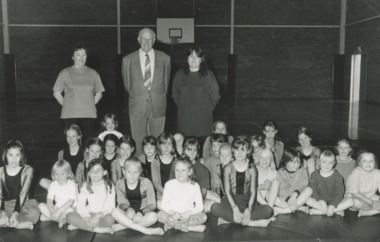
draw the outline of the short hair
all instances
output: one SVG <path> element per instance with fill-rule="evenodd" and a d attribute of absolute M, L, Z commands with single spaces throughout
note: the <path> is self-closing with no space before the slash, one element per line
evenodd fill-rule
<path fill-rule="evenodd" d="M 363 158 L 363 157 L 365 154 L 369 154 L 372 155 L 375 161 L 375 166 L 377 169 L 378 165 L 378 162 L 376 157 L 374 153 L 369 151 L 365 149 L 363 149 L 359 151 L 358 154 L 357 161 L 357 165 L 359 165 L 359 164 Z"/>
<path fill-rule="evenodd" d="M 298 134 L 297 136 L 301 135 L 302 134 L 303 134 L 309 137 L 309 138 L 313 138 L 313 134 L 312 130 L 306 127 L 303 126 L 298 129 Z"/>
<path fill-rule="evenodd" d="M 198 163 L 200 160 L 200 144 L 198 140 L 195 136 L 189 136 L 184 140 L 183 145 L 184 150 L 186 150 L 187 147 L 191 147 L 194 146 L 197 150 L 197 154 L 195 158 L 195 159 Z"/>
<path fill-rule="evenodd" d="M 223 143 L 220 147 L 219 151 L 220 149 L 220 151 L 225 150 L 229 150 L 232 155 L 233 155 L 233 153 L 231 144 L 227 143 Z"/>
<path fill-rule="evenodd" d="M 146 136 L 145 136 L 142 141 L 142 147 L 144 147 L 149 144 L 153 146 L 156 146 L 157 140 L 154 136 L 150 135 Z"/>
<path fill-rule="evenodd" d="M 232 146 L 233 150 L 234 150 L 238 149 L 242 147 L 246 148 L 250 156 L 252 149 L 251 142 L 247 136 L 239 136 L 232 142 Z"/>
<path fill-rule="evenodd" d="M 321 162 L 322 160 L 331 159 L 334 161 L 334 166 L 336 163 L 336 159 L 334 153 L 330 150 L 324 150 L 319 156 L 319 161 Z"/>
<path fill-rule="evenodd" d="M 228 142 L 228 138 L 227 135 L 215 133 L 211 135 L 210 144 L 211 142 L 211 144 L 215 142 L 220 143 L 226 143 Z"/>
<path fill-rule="evenodd" d="M 105 151 L 105 146 L 107 141 L 113 141 L 116 147 L 120 146 L 119 145 L 119 140 L 117 136 L 114 134 L 110 133 L 106 135 L 105 135 L 103 140 L 103 144 L 104 148 L 103 148 Z"/>
<path fill-rule="evenodd" d="M 132 136 L 128 135 L 125 135 L 119 139 L 119 146 L 123 145 L 121 144 L 126 144 L 130 146 L 132 149 L 133 147 L 133 151 L 131 155 L 132 157 L 136 151 L 136 143 L 134 139 L 133 140 Z"/>
<path fill-rule="evenodd" d="M 335 153 L 339 155 L 338 147 L 340 142 L 346 143 L 351 149 L 351 150 L 348 155 L 350 155 L 348 156 L 352 155 L 353 152 L 352 147 L 352 140 L 347 137 L 342 137 L 338 139 L 336 143 L 336 146 L 334 146 L 334 151 L 337 152 Z"/>
<path fill-rule="evenodd" d="M 66 126 L 64 130 L 64 135 L 67 136 L 67 132 L 70 130 L 74 130 L 77 134 L 79 137 L 78 144 L 80 145 L 82 144 L 82 140 L 83 134 L 81 128 L 76 124 L 71 124 L 67 126 Z"/>
<path fill-rule="evenodd" d="M 86 145 L 86 149 L 89 149 L 92 145 L 96 145 L 100 146 L 102 151 L 103 151 L 103 147 L 104 147 L 103 143 L 99 138 L 95 137 L 91 137 L 87 140 Z"/>
<path fill-rule="evenodd" d="M 128 163 L 129 164 L 133 165 L 131 164 L 135 165 L 139 166 L 139 167 L 142 172 L 143 168 L 141 161 L 135 157 L 130 157 L 125 161 L 124 168 L 124 172 L 127 168 Z"/>
<path fill-rule="evenodd" d="M 3 149 L 2 158 L 5 164 L 8 165 L 7 154 L 8 150 L 14 148 L 15 148 L 19 149 L 21 154 L 20 161 L 20 166 L 24 166 L 27 162 L 24 146 L 23 147 L 22 143 L 18 140 L 13 139 L 9 141 L 8 142 Z"/>
<path fill-rule="evenodd" d="M 300 162 L 300 167 L 302 167 L 304 162 L 304 161 L 301 155 L 298 150 L 294 148 L 290 148 L 290 149 L 285 148 L 284 151 L 279 167 L 279 169 L 284 168 L 286 167 L 288 163 L 294 161 L 294 159 L 299 158 Z"/>
<path fill-rule="evenodd" d="M 265 137 L 264 139 L 263 135 L 259 134 L 255 135 L 254 135 L 250 137 L 251 145 L 253 141 L 257 141 L 259 146 L 259 147 L 264 148 L 265 148 Z"/>
<path fill-rule="evenodd" d="M 164 132 L 160 134 L 157 139 L 157 151 L 159 155 L 162 155 L 162 151 L 160 146 L 163 144 L 164 144 L 169 140 L 171 141 L 172 145 L 171 151 L 171 155 L 175 155 L 176 153 L 175 146 L 174 148 L 175 142 L 173 135 L 170 133 Z"/>
<path fill-rule="evenodd" d="M 116 115 L 111 113 L 107 113 L 109 114 L 106 114 L 103 118 L 101 122 L 102 127 L 105 128 L 106 128 L 106 123 L 107 119 L 111 119 L 114 122 L 115 126 L 115 130 L 118 126 L 118 119 Z"/>
<path fill-rule="evenodd" d="M 144 32 L 148 32 L 152 35 L 153 39 L 156 39 L 156 35 L 154 31 L 150 28 L 144 28 L 140 30 L 138 34 L 138 38 L 142 38 L 141 37 Z"/>
<path fill-rule="evenodd" d="M 271 127 L 276 130 L 278 130 L 278 128 L 277 123 L 273 120 L 266 120 L 263 124 L 262 129 L 265 130 L 265 127 L 269 126 L 270 127 Z"/>
<path fill-rule="evenodd" d="M 195 176 L 192 162 L 189 157 L 185 156 L 182 157 L 178 159 L 177 158 L 173 165 L 175 170 L 175 166 L 179 163 L 182 163 L 186 165 L 192 173 L 189 177 L 190 179 L 191 184 L 194 184 L 196 180 L 196 176 Z"/>
<path fill-rule="evenodd" d="M 75 177 L 72 170 L 70 163 L 62 159 L 55 162 L 52 168 L 51 175 L 51 176 L 54 181 L 56 180 L 55 173 L 61 170 L 64 170 L 68 175 L 68 179 L 75 181 Z"/>
<path fill-rule="evenodd" d="M 74 46 L 73 50 L 73 54 L 77 51 L 82 49 L 85 50 L 86 54 L 88 54 L 88 50 L 86 46 L 82 43 L 76 43 Z"/>

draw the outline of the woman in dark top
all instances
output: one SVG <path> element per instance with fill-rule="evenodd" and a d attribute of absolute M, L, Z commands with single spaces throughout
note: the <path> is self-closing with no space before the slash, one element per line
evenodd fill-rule
<path fill-rule="evenodd" d="M 212 214 L 219 217 L 218 224 L 225 223 L 237 223 L 246 226 L 261 227 L 265 227 L 268 225 L 273 214 L 272 208 L 266 205 L 260 205 L 256 203 L 258 173 L 253 164 L 249 162 L 249 158 L 252 148 L 248 138 L 242 136 L 235 139 L 232 144 L 235 160 L 227 165 L 224 169 L 223 176 L 223 182 L 226 196 L 222 198 L 221 203 L 216 203 L 212 205 L 211 210 Z"/>
<path fill-rule="evenodd" d="M 33 177 L 33 167 L 26 165 L 26 159 L 23 145 L 18 140 L 10 140 L 4 149 L 2 156 L 5 166 L 0 168 L 0 227 L 10 227 L 18 229 L 33 229 L 33 225 L 38 222 L 40 214 L 37 201 L 33 199 L 29 200 L 28 196 L 29 190 Z"/>
<path fill-rule="evenodd" d="M 187 57 L 186 67 L 177 71 L 173 79 L 172 96 L 177 106 L 177 121 L 178 129 L 176 130 L 183 132 L 186 136 L 193 135 L 199 137 L 205 137 L 211 134 L 211 128 L 213 121 L 213 110 L 220 98 L 219 89 L 215 76 L 207 67 L 206 60 L 202 51 L 200 48 L 193 47 L 188 50 Z"/>

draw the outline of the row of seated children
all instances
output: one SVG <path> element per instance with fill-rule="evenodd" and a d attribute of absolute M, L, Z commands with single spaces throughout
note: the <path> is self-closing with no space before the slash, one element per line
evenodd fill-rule
<path fill-rule="evenodd" d="M 265 182 L 267 179 L 260 179 L 260 170 L 264 170 L 272 165 L 274 160 L 273 149 L 262 148 L 260 152 L 255 154 L 258 161 L 253 162 L 257 165 L 258 175 L 255 167 L 248 161 L 251 156 L 252 149 L 251 146 L 252 142 L 243 137 L 239 137 L 232 143 L 232 150 L 227 143 L 223 145 L 220 150 L 214 147 L 213 151 L 219 155 L 220 159 L 218 164 L 218 159 L 214 159 L 214 163 L 210 163 L 208 158 L 203 162 L 207 167 L 213 184 L 211 189 L 203 188 L 201 194 L 204 199 L 208 195 L 211 199 L 211 211 L 217 216 L 221 218 L 219 222 L 231 222 L 240 223 L 244 225 L 259 226 L 265 226 L 269 223 L 271 215 L 271 206 L 275 208 L 276 213 L 292 212 L 300 208 L 302 209 L 302 201 L 306 198 L 306 204 L 314 208 L 310 210 L 310 214 L 326 214 L 330 215 L 334 213 L 339 213 L 345 209 L 350 208 L 360 210 L 359 215 L 363 216 L 378 213 L 378 205 L 375 193 L 379 186 L 378 175 L 378 170 L 374 168 L 376 164 L 374 156 L 372 153 L 364 153 L 363 163 L 360 155 L 358 161 L 359 166 L 354 170 L 358 170 L 355 180 L 353 177 L 353 185 L 349 185 L 350 182 L 347 183 L 347 196 L 338 205 L 331 207 L 330 201 L 324 201 L 331 198 L 325 198 L 334 193 L 333 191 L 331 194 L 331 182 L 326 182 L 326 191 L 318 192 L 323 194 L 321 199 L 313 188 L 313 184 L 320 178 L 313 174 L 322 175 L 328 175 L 328 177 L 338 172 L 331 173 L 332 170 L 323 170 L 322 163 L 327 159 L 330 163 L 329 158 L 333 157 L 333 164 L 335 160 L 335 156 L 330 152 L 320 156 L 320 159 L 315 158 L 321 166 L 320 167 L 319 172 L 313 172 L 311 176 L 310 187 L 294 191 L 283 199 L 289 205 L 281 206 L 281 202 L 276 201 L 282 196 L 274 197 L 269 194 L 276 194 L 276 182 Z M 176 155 L 174 141 L 173 137 L 169 134 L 164 133 L 158 137 L 157 146 L 158 156 L 154 156 L 154 158 L 150 164 L 151 170 L 152 180 L 156 180 L 161 187 L 166 187 L 165 183 L 168 181 L 172 171 L 176 170 L 176 166 L 172 169 Z M 81 176 L 80 182 L 82 182 L 81 191 L 85 186 L 88 192 L 88 186 L 91 182 L 91 171 L 90 164 L 93 159 L 99 158 L 102 151 L 101 141 L 94 139 L 97 142 L 88 142 L 86 148 L 86 159 L 82 163 L 84 167 L 79 170 L 84 173 Z M 167 213 L 166 216 L 158 216 L 158 218 L 166 224 L 164 228 L 177 228 L 185 231 L 190 229 L 191 230 L 202 231 L 204 227 L 199 227 L 199 223 L 194 224 L 192 223 L 183 225 L 179 225 L 178 221 L 187 221 L 188 216 L 182 217 L 177 214 L 172 217 L 170 216 L 174 214 Z M 194 137 L 192 142 L 188 143 L 188 139 L 184 141 L 183 150 L 186 156 L 195 157 L 188 163 L 189 173 L 196 175 L 195 170 L 191 167 L 197 163 L 200 168 L 202 161 L 199 157 L 199 144 Z M 119 161 L 121 169 L 120 176 L 122 181 L 126 170 L 124 172 L 126 161 L 130 159 L 134 149 L 132 142 L 126 142 L 128 147 L 126 149 L 126 155 L 123 155 L 121 145 L 119 145 L 120 153 L 120 157 L 123 157 L 123 162 Z M 18 218 L 18 213 L 14 207 L 15 210 L 9 214 L 2 212 L 0 218 L 0 225 L 18 227 L 14 225 L 15 217 Z M 260 201 L 264 204 L 266 203 L 270 205 L 260 209 L 254 209 L 258 206 L 255 202 L 255 198 L 260 196 L 257 192 L 257 190 L 269 190 L 267 189 L 260 189 L 263 187 L 269 188 L 270 191 L 262 196 L 264 202 Z M 22 150 L 19 146 L 5 148 L 3 154 L 3 159 L 7 165 L 5 167 L 12 163 L 7 161 L 7 154 L 15 151 L 21 157 Z M 99 216 L 104 214 L 99 214 L 92 219 L 85 221 L 90 228 L 90 231 L 95 231 L 96 226 L 89 226 L 92 225 L 99 225 Z M 297 151 L 294 156 L 298 156 L 299 162 L 294 159 L 288 160 L 289 163 L 295 163 L 296 171 L 301 170 L 301 164 L 297 167 L 297 163 L 301 163 L 305 159 Z M 112 227 L 106 226 L 99 227 L 104 229 L 96 230 L 99 232 L 112 232 L 118 229 L 116 225 Z M 217 135 L 212 135 L 212 139 L 222 141 L 220 142 L 211 142 L 213 147 L 213 143 L 223 143 L 227 141 L 224 135 Z M 69 212 L 64 218 L 71 220 L 72 216 L 75 225 L 77 221 L 81 222 L 77 215 L 67 216 L 73 212 Z M 363 184 L 368 184 L 368 180 L 374 185 L 370 187 L 369 191 L 363 191 Z M 27 227 L 22 221 L 20 228 L 31 228 L 34 222 L 27 221 Z M 142 225 L 143 228 L 139 227 L 136 230 L 147 233 L 160 233 L 163 231 L 150 231 L 144 230 Z M 16 167 L 24 170 L 25 164 L 19 159 L 18 163 L 16 162 Z M 103 180 L 106 181 L 105 173 L 109 174 L 108 171 L 104 173 L 108 168 L 104 161 L 102 167 L 104 176 Z M 89 229 L 89 227 L 86 228 L 82 227 L 83 223 L 77 223 L 78 227 L 74 225 L 70 226 L 70 228 L 79 228 Z M 61 227 L 66 222 L 61 215 L 58 221 Z M 215 199 L 220 193 L 225 195 L 219 204 L 218 199 Z M 338 142 L 338 151 L 343 150 L 348 150 L 350 149 L 340 147 L 343 142 Z M 282 164 L 286 163 L 285 159 L 290 151 L 285 150 Z M 224 178 L 219 180 L 219 184 L 223 184 L 223 186 L 218 185 L 218 179 L 214 179 L 218 174 Z M 144 148 L 148 143 L 154 147 L 154 137 L 150 137 L 152 143 L 146 142 Z M 255 183 L 257 175 L 260 184 L 260 180 L 264 181 L 264 185 Z M 205 217 L 201 215 L 194 221 L 203 221 Z M 154 162 L 158 165 L 159 170 L 155 169 L 152 169 Z M 142 164 L 149 160 L 148 155 L 142 160 Z M 155 187 L 157 191 L 157 199 L 159 196 L 160 192 L 155 183 Z M 363 178 L 363 170 L 366 176 L 368 172 L 372 175 L 364 178 Z M 374 164 L 372 169 L 370 164 L 362 167 L 362 164 L 367 163 Z M 170 166 L 170 169 L 165 169 L 162 165 L 166 165 Z M 278 185 L 277 194 L 281 191 L 281 186 Z M 221 162 L 224 169 L 218 169 Z M 282 165 L 282 169 L 288 168 L 288 165 Z M 48 219 L 48 216 L 43 215 L 42 219 Z M 285 171 L 291 174 L 291 170 L 290 168 Z M 240 199 L 236 199 L 237 195 L 242 195 Z M 258 211 L 264 211 L 261 217 Z M 341 159 L 338 154 L 337 158 L 338 162 Z M 112 219 L 108 218 L 106 221 L 112 222 Z M 152 175 L 156 172 L 158 172 L 158 176 Z M 30 184 L 24 182 L 25 186 L 29 186 Z M 163 192 L 165 197 L 164 188 L 161 193 L 161 198 Z M 7 169 L 5 168 L 5 174 L 8 174 Z M 27 203 L 23 202 L 22 208 Z M 5 200 L 10 201 L 9 196 Z M 129 221 L 134 219 L 129 217 L 128 223 Z M 353 193 L 349 192 L 352 187 Z M 227 162 L 229 156 L 232 158 Z M 233 155 L 234 157 L 233 162 L 231 162 Z M 311 192 L 311 197 L 307 195 Z M 2 202 L 2 206 L 7 203 Z M 128 140 L 134 140 L 129 137 Z M 37 213 L 35 209 L 30 211 L 33 211 Z M 216 176 L 212 177 L 215 172 Z M 6 180 L 7 182 L 7 175 L 5 175 Z M 372 200 L 367 199 L 369 196 Z M 12 170 L 10 166 L 8 170 Z M 340 177 L 335 175 L 332 177 Z M 85 181 L 82 177 L 86 177 Z M 286 183 L 278 183 L 282 185 Z M 122 226 L 123 222 L 119 222 Z M 223 162 L 222 164 L 223 159 L 227 159 Z M 253 214 L 252 210 L 256 211 Z M 12 195 L 14 199 L 16 196 Z M 91 217 L 93 214 L 89 213 Z M 137 218 L 141 217 L 139 214 Z M 170 221 L 171 225 L 167 223 Z M 191 226 L 198 226 L 194 228 Z M 127 227 L 133 228 L 128 225 Z M 329 167 L 327 164 L 325 167 Z M 15 202 L 17 208 L 17 202 Z M 8 208 L 8 213 L 10 212 Z"/>

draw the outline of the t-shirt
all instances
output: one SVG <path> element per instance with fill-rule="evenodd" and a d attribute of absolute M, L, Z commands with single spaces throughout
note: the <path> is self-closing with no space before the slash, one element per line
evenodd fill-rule
<path fill-rule="evenodd" d="M 75 182 L 69 179 L 66 184 L 62 185 L 60 185 L 57 181 L 53 181 L 50 185 L 48 189 L 48 193 L 47 198 L 52 200 L 55 201 L 55 206 L 59 208 L 60 207 L 64 205 L 68 200 L 74 200 L 74 205 L 72 206 L 76 206 L 77 197 L 77 193 L 76 184 Z"/>
<path fill-rule="evenodd" d="M 366 172 L 359 166 L 352 171 L 352 172 L 347 181 L 347 193 L 355 193 L 359 192 L 363 194 L 363 195 L 367 197 L 374 198 L 376 193 L 376 191 L 380 191 L 380 171 L 379 169 L 375 169 L 371 172 Z"/>
<path fill-rule="evenodd" d="M 100 78 L 99 74 L 94 70 L 88 67 L 78 68 L 71 66 L 61 71 L 57 79 L 53 88 L 53 92 L 64 92 L 63 104 L 62 108 L 61 117 L 62 119 L 73 118 L 97 118 L 94 95 L 105 91 Z"/>

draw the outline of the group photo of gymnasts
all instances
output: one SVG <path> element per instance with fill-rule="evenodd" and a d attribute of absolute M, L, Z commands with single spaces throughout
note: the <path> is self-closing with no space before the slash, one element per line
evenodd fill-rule
<path fill-rule="evenodd" d="M 300 0 L 237 1 L 231 0 L 200 2 L 194 0 L 168 1 L 85 1 L 76 6 L 64 6 L 60 3 L 14 1 L 4 0 L 2 4 L 2 44 L 5 49 L 1 58 L 0 125 L 1 156 L 0 169 L 0 241 L 316 241 L 378 241 L 380 237 L 380 171 L 378 167 L 380 124 L 379 92 L 380 87 L 378 67 L 380 55 L 379 34 L 380 4 L 375 1 L 351 0 L 324 1 Z M 168 27 L 169 43 L 162 39 L 161 17 L 172 23 L 193 20 L 193 41 L 187 42 L 187 29 Z M 56 24 L 49 24 L 48 18 L 54 13 L 63 15 L 52 17 Z M 110 39 L 114 41 L 112 55 L 108 54 Z M 26 16 L 37 19 L 23 25 Z M 119 21 L 110 25 L 111 16 Z"/>

